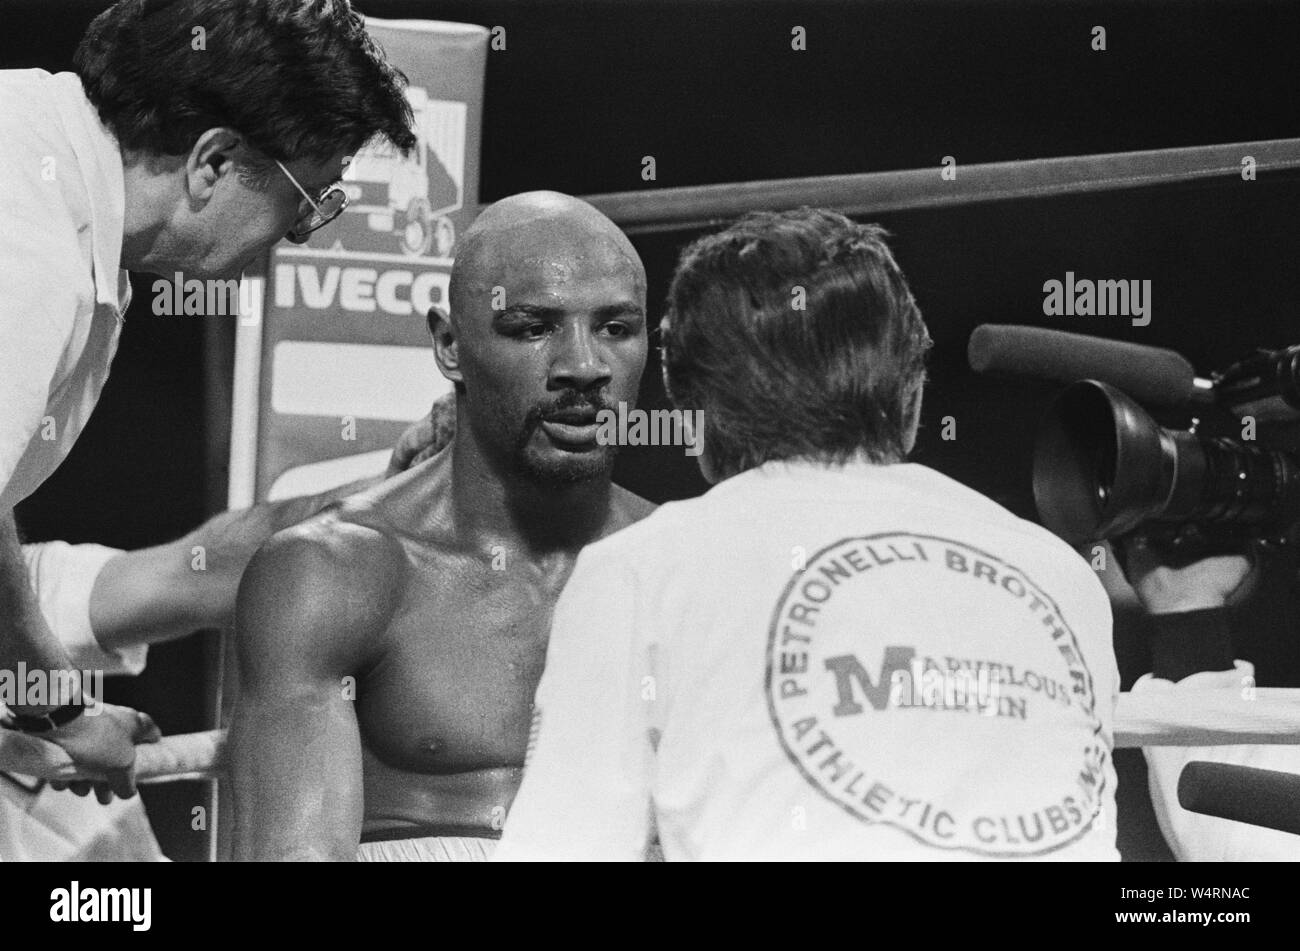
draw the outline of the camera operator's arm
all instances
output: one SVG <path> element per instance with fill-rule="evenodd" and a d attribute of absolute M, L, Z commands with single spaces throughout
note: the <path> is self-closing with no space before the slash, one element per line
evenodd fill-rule
<path fill-rule="evenodd" d="M 1131 585 L 1150 614 L 1155 628 L 1151 644 L 1154 671 L 1134 684 L 1134 691 L 1212 688 L 1238 692 L 1246 703 L 1253 696 L 1254 668 L 1244 661 L 1233 662 L 1228 607 L 1248 595 L 1258 579 L 1252 559 L 1241 553 L 1217 554 L 1187 563 L 1170 564 L 1157 548 L 1138 538 L 1126 544 L 1126 566 Z M 1251 766 L 1300 774 L 1300 747 L 1235 745 L 1218 747 L 1146 747 L 1150 796 L 1162 831 L 1177 859 L 1184 861 L 1300 860 L 1300 839 L 1289 834 L 1187 812 L 1178 804 L 1177 783 L 1185 765 L 1194 760 Z"/>
<path fill-rule="evenodd" d="M 1154 677 L 1176 682 L 1199 671 L 1230 671 L 1234 670 L 1228 611 L 1229 602 L 1244 599 L 1254 587 L 1253 559 L 1243 553 L 1214 554 L 1188 563 L 1175 563 L 1163 556 L 1161 550 L 1139 535 L 1126 541 L 1125 573 L 1138 599 L 1151 616 L 1154 629 L 1150 643 Z"/>

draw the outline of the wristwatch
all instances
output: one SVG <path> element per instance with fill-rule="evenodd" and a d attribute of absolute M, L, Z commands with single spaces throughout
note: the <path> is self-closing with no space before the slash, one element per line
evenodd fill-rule
<path fill-rule="evenodd" d="M 73 721 L 85 713 L 86 707 L 84 702 L 66 704 L 44 714 L 36 715 L 21 714 L 10 711 L 10 718 L 7 726 L 21 732 L 33 734 L 48 733 Z"/>

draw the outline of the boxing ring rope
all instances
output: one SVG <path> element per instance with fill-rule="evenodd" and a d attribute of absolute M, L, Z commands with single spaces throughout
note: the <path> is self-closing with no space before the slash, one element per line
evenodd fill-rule
<path fill-rule="evenodd" d="M 1175 688 L 1120 694 L 1114 729 L 1116 748 L 1163 746 L 1210 746 L 1251 744 L 1300 744 L 1300 689 L 1261 688 L 1244 695 L 1237 689 Z M 217 778 L 222 775 L 226 764 L 224 729 L 163 737 L 158 743 L 137 746 L 137 782 L 148 783 Z M 0 770 L 57 781 L 82 778 L 63 749 L 38 737 L 0 729 Z"/>
<path fill-rule="evenodd" d="M 1300 138 L 1227 144 L 956 166 L 953 180 L 943 180 L 939 164 L 931 168 L 632 191 L 582 196 L 631 234 L 703 228 L 728 222 L 751 210 L 781 211 L 805 205 L 834 208 L 850 216 L 912 210 L 939 209 L 1006 200 L 1043 198 L 1241 177 L 1243 156 L 1254 157 L 1257 173 L 1300 170 Z"/>
<path fill-rule="evenodd" d="M 1116 748 L 1163 746 L 1200 746 L 1274 744 L 1283 745 L 1300 744 L 1300 689 L 1264 688 L 1250 690 L 1211 688 L 1146 689 L 1137 693 L 1121 693 L 1117 707 L 1114 730 Z"/>
<path fill-rule="evenodd" d="M 139 745 L 136 749 L 136 776 L 138 782 L 145 783 L 218 778 L 224 769 L 226 730 L 211 730 L 202 732 L 166 736 L 156 743 Z M 55 744 L 41 738 L 7 729 L 0 729 L 0 771 L 55 781 L 68 781 L 94 777 L 77 770 L 68 754 Z"/>

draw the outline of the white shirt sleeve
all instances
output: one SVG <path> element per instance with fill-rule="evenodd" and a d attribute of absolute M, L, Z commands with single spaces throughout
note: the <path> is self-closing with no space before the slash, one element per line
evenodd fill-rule
<path fill-rule="evenodd" d="M 47 193 L 60 191 L 57 175 L 75 173 L 53 166 L 54 181 L 43 180 L 40 156 L 27 148 L 0 160 L 0 187 L 5 194 L 0 221 L 0 346 L 0 497 L 33 438 L 41 431 L 52 382 L 59 371 L 76 324 L 79 288 L 89 277 L 80 271 L 84 257 L 73 236 L 77 234 L 60 202 L 51 202 Z M 57 451 L 58 442 L 50 441 L 51 452 Z M 9 130 L 0 122 L 0 135 Z"/>
<path fill-rule="evenodd" d="M 533 733 L 522 785 L 512 806 L 494 859 L 504 861 L 553 860 L 642 861 L 649 829 L 653 759 L 649 730 L 655 685 L 637 636 L 636 593 L 632 571 L 605 564 L 588 552 L 581 555 L 554 612 L 546 666 L 535 699 Z"/>
<path fill-rule="evenodd" d="M 103 567 L 112 559 L 125 553 L 121 550 L 93 544 L 70 545 L 61 541 L 22 545 L 22 553 L 28 567 L 28 575 L 48 625 L 67 651 L 73 668 L 101 670 L 106 675 L 138 675 L 144 670 L 149 646 L 143 644 L 110 650 L 101 647 L 94 633 L 90 615 L 90 603 L 95 581 Z"/>
<path fill-rule="evenodd" d="M 1246 766 L 1300 774 L 1300 747 L 1292 745 L 1231 745 L 1215 747 L 1148 747 L 1143 750 L 1147 762 L 1150 793 L 1160 828 L 1178 861 L 1300 861 L 1300 837 L 1283 832 L 1187 811 L 1178 802 L 1178 783 L 1184 766 L 1191 761 L 1204 761 Z M 1241 691 L 1253 687 L 1254 668 L 1248 662 L 1236 661 L 1236 671 L 1201 672 L 1183 679 L 1176 684 L 1146 675 L 1133 686 L 1134 692 L 1157 689 L 1176 690 L 1182 686 Z"/>

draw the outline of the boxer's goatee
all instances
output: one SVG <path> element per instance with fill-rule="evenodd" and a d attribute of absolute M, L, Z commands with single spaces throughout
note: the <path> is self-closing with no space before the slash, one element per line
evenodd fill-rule
<path fill-rule="evenodd" d="M 546 458 L 531 449 L 531 437 L 536 428 L 536 423 L 525 430 L 512 456 L 515 471 L 538 486 L 561 488 L 597 479 L 611 477 L 617 446 L 600 446 L 588 452 L 568 454 L 564 457 L 556 459 Z"/>
<path fill-rule="evenodd" d="M 562 488 L 601 478 L 610 478 L 618 446 L 610 445 L 598 445 L 587 451 L 566 453 L 556 458 L 541 454 L 533 446 L 533 439 L 545 419 L 567 410 L 589 410 L 593 420 L 607 405 L 601 394 L 566 390 L 548 405 L 535 407 L 528 413 L 515 444 L 512 460 L 516 471 L 530 481 L 540 486 Z"/>

